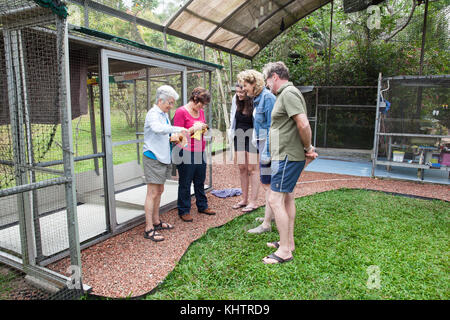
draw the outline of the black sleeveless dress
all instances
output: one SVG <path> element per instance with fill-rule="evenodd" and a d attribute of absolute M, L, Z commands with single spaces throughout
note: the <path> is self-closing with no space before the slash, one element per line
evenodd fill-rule
<path fill-rule="evenodd" d="M 255 153 L 257 152 L 257 149 L 251 144 L 251 140 L 253 132 L 253 118 L 252 114 L 247 115 L 237 110 L 235 116 L 236 122 L 234 142 L 234 151 L 245 151 Z"/>

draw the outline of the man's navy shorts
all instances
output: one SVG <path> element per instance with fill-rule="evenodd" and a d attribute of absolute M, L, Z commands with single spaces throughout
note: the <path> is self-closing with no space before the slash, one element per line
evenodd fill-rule
<path fill-rule="evenodd" d="M 288 161 L 287 156 L 286 159 L 281 161 L 272 160 L 271 165 L 271 173 L 272 171 L 270 187 L 272 191 L 279 192 L 287 193 L 291 193 L 294 189 L 302 171 L 304 168 L 306 161 Z"/>
<path fill-rule="evenodd" d="M 271 182 L 271 163 L 265 164 L 264 164 L 260 162 L 260 180 L 262 184 L 269 185 Z"/>

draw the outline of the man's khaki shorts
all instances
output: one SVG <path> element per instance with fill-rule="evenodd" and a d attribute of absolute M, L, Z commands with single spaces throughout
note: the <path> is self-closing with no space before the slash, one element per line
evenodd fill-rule
<path fill-rule="evenodd" d="M 164 164 L 157 160 L 148 158 L 144 154 L 143 159 L 143 166 L 145 178 L 145 183 L 147 184 L 151 183 L 152 184 L 164 184 L 166 180 L 171 178 L 172 166 L 171 164 Z"/>

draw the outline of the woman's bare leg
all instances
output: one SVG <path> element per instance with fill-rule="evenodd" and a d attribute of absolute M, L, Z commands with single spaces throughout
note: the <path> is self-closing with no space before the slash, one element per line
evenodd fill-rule
<path fill-rule="evenodd" d="M 157 213 L 159 216 L 160 194 L 160 185 L 156 184 L 147 184 L 147 192 L 145 201 L 144 206 L 146 223 L 145 226 L 145 231 L 149 231 L 154 228 L 153 224 L 155 215 L 154 211 L 157 206 Z M 159 233 L 155 233 L 155 239 L 165 239 Z"/>
<path fill-rule="evenodd" d="M 241 184 L 242 196 L 242 200 L 237 204 L 240 205 L 245 205 L 248 203 L 249 187 L 249 176 L 247 160 L 246 153 L 245 151 L 237 151 L 236 154 L 237 162 L 239 170 L 239 175 Z"/>
<path fill-rule="evenodd" d="M 248 206 L 255 207 L 257 206 L 257 203 L 259 191 L 260 182 L 258 166 L 257 164 L 248 164 L 249 178 L 250 183 L 251 187 L 251 194 L 250 194 Z"/>

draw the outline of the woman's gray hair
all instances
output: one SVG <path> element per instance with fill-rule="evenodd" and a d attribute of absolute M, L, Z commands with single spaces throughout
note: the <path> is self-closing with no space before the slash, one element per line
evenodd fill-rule
<path fill-rule="evenodd" d="M 166 101 L 170 98 L 174 98 L 176 100 L 180 99 L 178 94 L 171 86 L 167 85 L 163 85 L 156 90 L 156 96 L 155 103 L 157 104 L 160 99 L 164 102 L 168 102 Z"/>
<path fill-rule="evenodd" d="M 266 80 L 267 79 L 269 78 L 275 73 L 280 77 L 278 78 L 285 80 L 289 80 L 289 70 L 285 64 L 281 61 L 277 61 L 279 62 L 271 62 L 266 64 L 263 69 L 263 73 Z"/>

